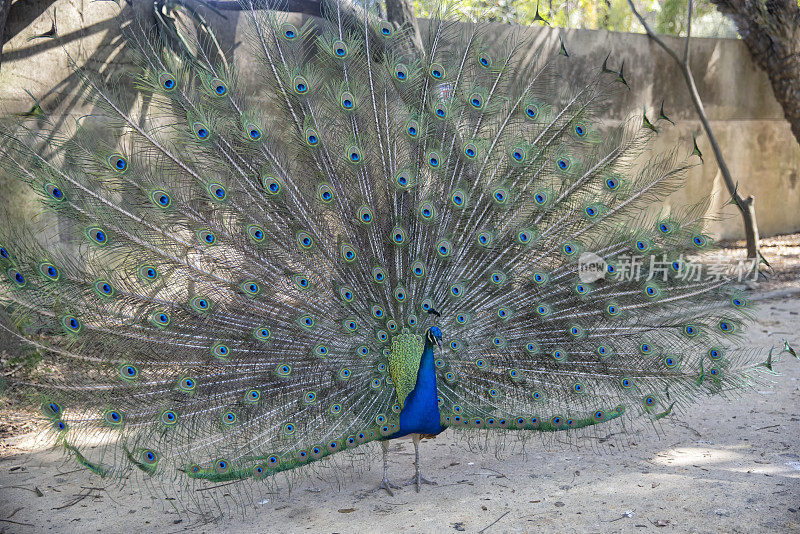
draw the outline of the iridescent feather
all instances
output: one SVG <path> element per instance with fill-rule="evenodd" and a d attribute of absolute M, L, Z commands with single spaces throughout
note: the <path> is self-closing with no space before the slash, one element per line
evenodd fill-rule
<path fill-rule="evenodd" d="M 58 358 L 60 372 L 26 389 L 66 453 L 99 475 L 121 479 L 136 471 L 143 482 L 192 500 L 200 496 L 183 491 L 234 480 L 261 481 L 347 449 L 397 434 L 406 401 L 417 391 L 423 344 L 435 360 L 423 382 L 434 384 L 440 428 L 574 432 L 608 422 L 657 420 L 704 396 L 747 384 L 760 371 L 758 354 L 738 344 L 750 304 L 720 281 L 682 278 L 683 257 L 712 247 L 697 208 L 656 218 L 642 215 L 651 202 L 680 187 L 688 164 L 668 154 L 636 160 L 657 128 L 645 116 L 614 129 L 601 128 L 593 114 L 624 81 L 621 70 L 590 73 L 584 86 L 566 88 L 556 75 L 567 56 L 526 69 L 519 66 L 531 43 L 525 37 L 498 45 L 483 25 L 458 25 L 444 9 L 424 28 L 425 57 L 416 56 L 408 34 L 371 14 L 330 2 L 324 18 L 296 27 L 262 0 L 243 0 L 261 93 L 256 100 L 231 63 L 214 56 L 164 54 L 161 41 L 148 31 L 129 31 L 128 40 L 141 68 L 135 83 L 153 101 L 143 118 L 128 111 L 118 90 L 90 72 L 79 70 L 107 136 L 79 124 L 76 134 L 42 148 L 33 125 L 2 131 L 2 169 L 29 185 L 64 231 L 33 240 L 33 227 L 0 229 L 3 294 L 17 329 L 49 358 Z M 633 254 L 654 254 L 675 267 L 655 281 L 612 277 Z M 579 276 L 579 258 L 586 252 L 603 261 L 608 274 L 588 283 Z M 434 309 L 442 347 L 431 342 Z"/>

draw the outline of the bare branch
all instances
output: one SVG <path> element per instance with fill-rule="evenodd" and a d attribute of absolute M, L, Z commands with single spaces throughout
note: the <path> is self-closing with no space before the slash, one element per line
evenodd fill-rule
<path fill-rule="evenodd" d="M 687 0 L 687 31 L 684 50 L 683 62 L 688 65 L 689 61 L 690 48 L 691 28 L 692 19 L 693 11 L 693 0 Z"/>
<path fill-rule="evenodd" d="M 643 26 L 648 36 L 652 39 L 673 58 L 676 62 L 680 64 L 681 60 L 673 50 L 654 32 L 646 21 L 636 9 L 632 0 L 628 0 L 628 3 L 633 13 Z"/>
<path fill-rule="evenodd" d="M 684 52 L 684 60 L 680 59 L 676 52 L 670 47 L 655 33 L 635 7 L 632 0 L 627 1 L 633 13 L 643 26 L 648 36 L 672 57 L 678 66 L 684 78 L 697 114 L 711 145 L 721 174 L 733 201 L 737 206 L 742 216 L 745 229 L 748 253 L 748 257 L 753 258 L 759 257 L 759 241 L 758 232 L 754 209 L 754 199 L 751 195 L 745 200 L 738 194 L 737 186 L 725 161 L 720 147 L 709 122 L 692 73 L 688 63 L 690 42 L 692 10 L 692 0 L 688 0 L 687 15 L 687 33 Z"/>

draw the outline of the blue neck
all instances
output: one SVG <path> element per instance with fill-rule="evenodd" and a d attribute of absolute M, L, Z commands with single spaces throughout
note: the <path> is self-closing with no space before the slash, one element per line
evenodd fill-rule
<path fill-rule="evenodd" d="M 437 434 L 443 430 L 440 424 L 440 416 L 438 406 L 438 398 L 434 357 L 434 346 L 427 338 L 417 374 L 417 379 L 414 390 L 407 397 L 400 415 L 400 424 L 399 431 L 391 437 L 399 437 L 411 433 Z"/>

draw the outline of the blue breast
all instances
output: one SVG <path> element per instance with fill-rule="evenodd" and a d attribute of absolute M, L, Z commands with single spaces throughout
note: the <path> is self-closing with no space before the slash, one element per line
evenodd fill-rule
<path fill-rule="evenodd" d="M 426 341 L 417 376 L 415 387 L 405 400 L 403 408 L 400 414 L 399 430 L 389 438 L 400 437 L 411 433 L 434 434 L 440 433 L 444 428 L 440 425 L 440 415 L 438 407 L 438 399 L 434 358 L 434 349 L 430 342 Z"/>

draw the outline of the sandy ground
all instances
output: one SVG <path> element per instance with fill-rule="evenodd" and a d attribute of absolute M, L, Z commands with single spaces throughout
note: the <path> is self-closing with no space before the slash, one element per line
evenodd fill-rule
<path fill-rule="evenodd" d="M 424 486 L 419 494 L 410 486 L 395 491 L 394 498 L 375 490 L 381 479 L 380 459 L 376 457 L 368 470 L 337 482 L 317 476 L 299 481 L 290 492 L 274 496 L 231 516 L 179 516 L 131 488 L 119 488 L 64 460 L 60 452 L 41 447 L 27 433 L 6 439 L 0 445 L 0 532 L 283 532 L 287 533 L 404 532 L 633 532 L 656 531 L 699 532 L 800 532 L 800 361 L 785 356 L 772 388 L 759 388 L 730 402 L 719 398 L 705 398 L 689 413 L 666 418 L 659 431 L 626 436 L 614 447 L 598 452 L 595 447 L 581 445 L 546 451 L 535 441 L 528 444 L 526 454 L 505 454 L 499 459 L 491 452 L 471 451 L 450 430 L 421 445 L 426 476 L 438 482 L 438 486 Z M 784 338 L 800 349 L 800 287 L 796 277 L 781 289 L 761 287 L 753 292 L 758 301 L 758 323 L 750 328 L 753 345 L 782 347 Z M 413 444 L 403 439 L 390 448 L 390 476 L 396 483 L 412 475 Z"/>

